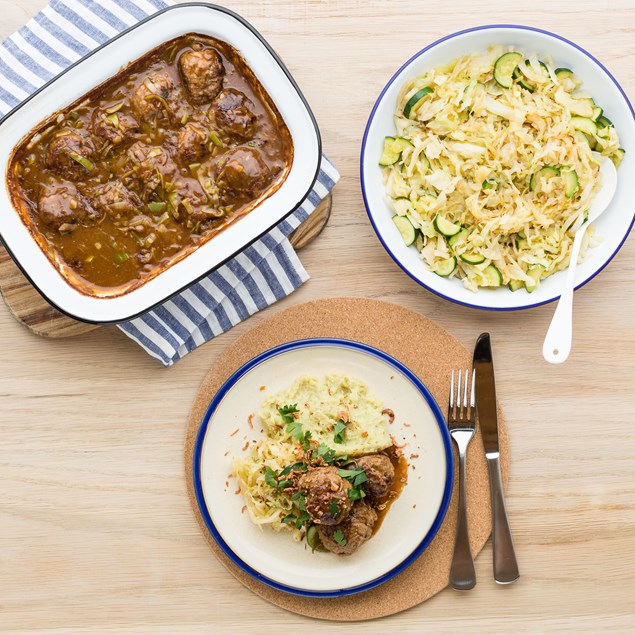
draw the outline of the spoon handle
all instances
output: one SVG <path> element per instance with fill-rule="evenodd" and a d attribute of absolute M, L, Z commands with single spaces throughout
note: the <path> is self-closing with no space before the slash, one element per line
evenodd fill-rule
<path fill-rule="evenodd" d="M 576 233 L 573 244 L 565 284 L 543 344 L 543 356 L 545 360 L 553 364 L 564 363 L 570 354 L 572 342 L 572 309 L 576 267 L 581 245 L 589 222 L 582 225 Z"/>

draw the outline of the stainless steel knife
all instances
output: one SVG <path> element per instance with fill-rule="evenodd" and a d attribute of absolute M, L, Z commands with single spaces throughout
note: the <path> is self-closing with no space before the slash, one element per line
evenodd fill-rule
<path fill-rule="evenodd" d="M 494 579 L 501 584 L 509 584 L 518 579 L 519 573 L 511 531 L 508 521 L 501 475 L 495 380 L 489 333 L 484 333 L 479 336 L 475 346 L 473 358 L 473 367 L 475 371 L 475 390 L 477 415 L 488 465 L 490 484 L 492 520 Z"/>

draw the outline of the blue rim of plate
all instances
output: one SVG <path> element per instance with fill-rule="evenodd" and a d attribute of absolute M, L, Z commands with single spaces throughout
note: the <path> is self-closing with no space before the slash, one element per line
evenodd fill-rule
<path fill-rule="evenodd" d="M 360 182 L 365 208 L 371 224 L 381 244 L 396 264 L 411 278 L 418 284 L 439 297 L 457 304 L 471 308 L 493 311 L 513 311 L 534 308 L 557 300 L 561 296 L 557 295 L 549 299 L 527 305 L 510 307 L 494 307 L 465 302 L 452 297 L 430 287 L 414 275 L 399 259 L 388 246 L 373 219 L 367 197 L 364 176 L 364 158 L 370 128 L 380 103 L 387 91 L 401 73 L 405 69 L 423 54 L 441 43 L 459 36 L 478 31 L 498 29 L 514 29 L 534 32 L 549 36 L 568 44 L 590 58 L 613 82 L 622 96 L 635 119 L 635 111 L 625 92 L 617 80 L 605 66 L 589 52 L 574 42 L 564 37 L 549 31 L 538 28 L 521 25 L 507 24 L 492 24 L 469 28 L 448 35 L 433 42 L 416 53 L 396 71 L 380 93 L 371 111 L 363 136 L 360 157 Z M 630 224 L 621 241 L 609 258 L 596 270 L 574 288 L 577 290 L 595 278 L 613 259 L 620 250 L 631 231 L 635 222 L 634 212 Z"/>
<path fill-rule="evenodd" d="M 277 590 L 301 596 L 326 598 L 341 597 L 358 593 L 371 589 L 385 582 L 404 570 L 417 559 L 430 543 L 438 531 L 443 521 L 451 499 L 454 477 L 454 462 L 451 441 L 444 418 L 436 401 L 421 380 L 403 364 L 388 354 L 372 347 L 355 341 L 335 338 L 312 338 L 294 341 L 274 347 L 253 358 L 232 374 L 221 387 L 208 406 L 198 431 L 193 454 L 193 483 L 198 506 L 207 528 L 219 546 L 228 558 L 241 569 L 255 579 Z M 222 538 L 211 518 L 203 494 L 201 478 L 201 455 L 209 423 L 218 406 L 225 396 L 241 378 L 261 363 L 286 352 L 316 346 L 327 346 L 345 348 L 370 355 L 387 364 L 406 377 L 423 397 L 432 411 L 441 434 L 446 461 L 446 477 L 442 499 L 438 512 L 432 525 L 420 543 L 402 562 L 385 574 L 365 584 L 349 588 L 327 591 L 311 591 L 282 584 L 263 575 L 251 567 L 236 555 Z"/>

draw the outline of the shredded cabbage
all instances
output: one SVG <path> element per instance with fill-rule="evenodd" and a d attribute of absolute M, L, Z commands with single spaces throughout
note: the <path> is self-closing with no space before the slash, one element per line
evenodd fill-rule
<path fill-rule="evenodd" d="M 282 519 L 291 512 L 293 505 L 290 494 L 270 486 L 265 479 L 265 466 L 278 473 L 288 465 L 294 463 L 298 460 L 297 447 L 291 440 L 283 441 L 265 437 L 252 447 L 248 456 L 243 458 L 234 458 L 233 463 L 233 473 L 239 483 L 241 492 L 245 500 L 248 512 L 253 523 L 260 526 L 269 525 L 276 531 L 287 530 L 291 531 L 295 540 L 300 541 L 304 535 L 305 529 L 296 529 L 292 523 L 283 523 Z"/>
<path fill-rule="evenodd" d="M 457 263 L 450 276 L 459 278 L 472 292 L 493 283 L 483 272 L 492 264 L 500 271 L 502 284 L 514 282 L 533 290 L 538 281 L 567 266 L 575 231 L 580 227 L 600 185 L 599 163 L 608 156 L 618 165 L 622 155 L 616 130 L 606 118 L 597 119 L 601 111 L 589 97 L 579 91 L 580 82 L 570 73 L 557 74 L 550 60 L 539 61 L 534 55 L 517 65 L 511 87 L 505 89 L 494 80 L 495 60 L 513 48 L 491 47 L 486 54 L 467 55 L 406 82 L 399 95 L 394 119 L 398 138 L 405 140 L 398 161 L 384 169 L 385 188 L 395 213 L 407 217 L 422 236 L 416 243 L 425 265 L 434 272 L 444 260 L 454 257 Z M 465 229 L 452 240 L 439 231 L 434 221 L 437 216 Z M 424 86 L 433 89 L 404 116 L 404 108 Z M 591 226 L 582 245 L 581 256 L 599 242 Z M 597 134 L 579 131 L 580 112 L 597 129 Z M 578 187 L 568 186 L 563 173 L 574 171 Z"/>

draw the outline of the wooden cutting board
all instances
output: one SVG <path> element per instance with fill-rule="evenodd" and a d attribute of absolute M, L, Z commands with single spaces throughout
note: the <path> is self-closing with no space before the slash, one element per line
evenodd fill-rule
<path fill-rule="evenodd" d="M 75 336 L 100 328 L 102 326 L 77 321 L 59 312 L 45 300 L 22 273 L 6 250 L 0 245 L 0 292 L 12 315 L 22 324 L 34 333 L 41 336 L 56 338 Z M 317 207 L 310 217 L 289 236 L 291 244 L 297 251 L 309 244 L 319 235 L 326 225 L 330 216 L 332 204 L 332 196 L 330 193 Z"/>

